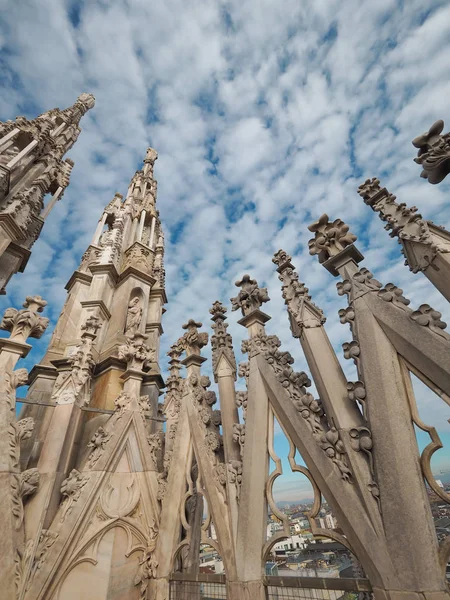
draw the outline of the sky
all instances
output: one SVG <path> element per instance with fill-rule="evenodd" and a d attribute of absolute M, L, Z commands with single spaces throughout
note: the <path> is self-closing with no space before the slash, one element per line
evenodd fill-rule
<path fill-rule="evenodd" d="M 0 302 L 0 309 L 20 305 L 27 294 L 40 294 L 50 302 L 46 311 L 52 323 L 42 341 L 34 342 L 28 365 L 39 361 L 66 296 L 64 287 L 88 245 L 102 210 L 117 190 L 124 194 L 149 145 L 157 149 L 158 206 L 166 233 L 166 277 L 169 302 L 163 322 L 162 369 L 167 367 L 165 351 L 183 332 L 180 326 L 191 317 L 201 321 L 210 333 L 209 308 L 217 298 L 230 307 L 229 297 L 237 295 L 234 283 L 247 271 L 269 290 L 271 301 L 263 307 L 272 317 L 266 331 L 277 334 L 295 358 L 297 370 L 308 369 L 297 341 L 291 337 L 272 255 L 281 247 L 291 254 L 300 276 L 328 318 L 326 329 L 350 380 L 356 379 L 354 368 L 342 355 L 341 343 L 351 340 L 348 326 L 341 325 L 336 313 L 346 302 L 336 294 L 335 279 L 308 254 L 308 225 L 325 212 L 346 222 L 358 237 L 356 244 L 366 257 L 364 263 L 382 283 L 395 282 L 415 307 L 426 301 L 450 320 L 448 304 L 421 274 L 414 275 L 404 266 L 399 244 L 386 233 L 380 220 L 357 194 L 357 186 L 374 175 L 402 202 L 417 206 L 425 218 L 450 227 L 449 181 L 434 187 L 421 178 L 411 141 L 439 118 L 450 120 L 450 3 L 442 1 L 289 0 L 147 1 L 0 0 L 0 120 L 14 119 L 18 115 L 32 117 L 55 106 L 66 108 L 84 91 L 95 94 L 96 106 L 82 120 L 82 133 L 69 155 L 75 162 L 70 185 L 47 222 L 24 274 L 14 276 Z M 450 410 L 440 399 L 418 386 L 418 407 L 427 423 L 436 426 L 446 447 L 435 455 L 432 464 L 435 473 L 450 468 Z M 278 500 L 295 500 L 312 495 L 307 485 L 286 472 L 274 486 Z M 228 313 L 237 354 L 246 331 L 237 324 L 238 314 Z M 276 444 L 286 470 L 287 445 L 277 427 Z M 426 437 L 421 434 L 418 443 L 423 447 Z"/>

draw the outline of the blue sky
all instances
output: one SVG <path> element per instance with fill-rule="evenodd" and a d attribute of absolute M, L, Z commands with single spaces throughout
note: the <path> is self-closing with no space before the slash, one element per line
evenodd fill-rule
<path fill-rule="evenodd" d="M 246 271 L 268 287 L 271 302 L 264 307 L 272 317 L 268 327 L 295 356 L 298 369 L 307 369 L 298 344 L 290 335 L 279 283 L 270 257 L 281 247 L 288 251 L 316 301 L 328 315 L 327 330 L 340 358 L 342 342 L 350 340 L 347 327 L 340 324 L 336 313 L 345 301 L 336 295 L 335 280 L 307 253 L 308 225 L 324 212 L 348 222 L 366 259 L 365 264 L 382 283 L 396 282 L 415 307 L 426 300 L 450 320 L 449 307 L 423 276 L 409 274 L 395 240 L 390 239 L 379 220 L 355 192 L 359 183 L 375 175 L 399 200 L 418 207 L 422 215 L 440 224 L 450 226 L 449 183 L 433 186 L 420 179 L 411 140 L 438 118 L 450 120 L 450 7 L 448 2 L 334 0 L 267 0 L 192 2 L 104 1 L 0 0 L 2 19 L 0 26 L 0 120 L 23 114 L 30 117 L 50 108 L 70 106 L 81 91 L 94 93 L 97 105 L 82 121 L 83 132 L 69 156 L 75 160 L 70 187 L 50 217 L 24 274 L 14 277 L 0 306 L 19 305 L 27 293 L 39 293 L 49 300 L 48 315 L 54 324 L 65 298 L 64 286 L 89 242 L 102 209 L 117 191 L 124 193 L 149 144 L 160 152 L 154 172 L 158 180 L 158 204 L 167 234 L 166 256 L 168 311 L 164 318 L 163 352 L 182 333 L 181 326 L 190 317 L 202 320 L 208 328 L 209 308 L 216 298 L 228 304 L 235 291 L 233 283 Z M 436 472 L 450 466 L 449 407 L 422 390 L 417 397 L 428 422 L 437 427 L 446 446 L 434 464 Z M 287 474 L 278 487 L 282 499 L 296 499 L 299 491 Z M 232 313 L 229 326 L 238 351 L 244 332 Z M 29 363 L 38 362 L 51 330 L 30 355 Z M 288 450 L 279 433 L 275 444 L 281 455 Z M 352 365 L 342 362 L 349 379 L 355 379 Z"/>

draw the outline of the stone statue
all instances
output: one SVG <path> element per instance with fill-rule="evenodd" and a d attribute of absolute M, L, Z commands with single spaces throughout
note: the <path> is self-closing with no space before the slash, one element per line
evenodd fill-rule
<path fill-rule="evenodd" d="M 141 322 L 142 316 L 142 308 L 140 298 L 136 296 L 137 297 L 132 298 L 128 305 L 127 317 L 126 318 L 125 333 L 132 333 L 136 332 L 139 328 Z"/>

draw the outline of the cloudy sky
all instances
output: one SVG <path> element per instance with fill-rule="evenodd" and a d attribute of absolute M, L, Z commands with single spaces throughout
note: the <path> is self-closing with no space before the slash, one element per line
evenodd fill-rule
<path fill-rule="evenodd" d="M 200 320 L 209 328 L 209 307 L 216 298 L 228 304 L 235 291 L 234 282 L 246 271 L 268 287 L 271 301 L 264 309 L 273 316 L 267 331 L 278 334 L 300 368 L 306 368 L 299 346 L 290 335 L 272 256 L 281 246 L 288 251 L 316 301 L 328 315 L 327 330 L 341 358 L 341 344 L 350 339 L 348 328 L 339 324 L 336 311 L 345 304 L 337 295 L 333 278 L 307 251 L 308 225 L 324 212 L 349 224 L 366 259 L 365 263 L 382 283 L 396 282 L 415 307 L 426 300 L 450 319 L 448 305 L 422 275 L 412 275 L 404 265 L 398 244 L 383 229 L 383 224 L 355 192 L 360 183 L 375 175 L 401 201 L 418 206 L 423 215 L 439 224 L 450 225 L 449 183 L 432 186 L 420 177 L 410 140 L 427 129 L 438 118 L 450 120 L 450 5 L 446 1 L 390 0 L 367 1 L 295 0 L 145 1 L 0 0 L 2 19 L 0 26 L 0 120 L 32 116 L 56 106 L 67 107 L 85 90 L 96 95 L 96 106 L 82 121 L 83 133 L 69 155 L 75 162 L 69 189 L 50 217 L 24 274 L 14 276 L 0 306 L 19 305 L 28 293 L 38 293 L 49 300 L 48 315 L 54 324 L 65 298 L 64 286 L 89 242 L 103 208 L 118 190 L 124 194 L 149 145 L 157 149 L 158 204 L 167 235 L 166 256 L 168 311 L 164 318 L 164 350 L 182 333 L 181 326 L 190 316 Z M 420 408 L 448 445 L 433 464 L 435 472 L 449 467 L 450 428 L 448 407 L 421 388 L 418 393 Z M 297 499 L 307 488 L 287 476 L 277 486 L 280 499 Z M 238 347 L 245 332 L 230 313 L 230 330 Z M 51 330 L 30 355 L 30 363 L 38 361 Z M 276 445 L 282 455 L 287 451 L 279 433 Z M 354 379 L 352 365 L 344 364 L 347 375 Z"/>

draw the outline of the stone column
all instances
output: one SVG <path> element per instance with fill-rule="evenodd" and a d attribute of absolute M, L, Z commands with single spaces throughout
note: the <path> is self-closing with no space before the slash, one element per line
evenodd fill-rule
<path fill-rule="evenodd" d="M 103 228 L 106 222 L 108 215 L 106 212 L 104 212 L 100 221 L 99 221 L 93 237 L 91 243 L 91 245 L 97 245 L 99 241 L 100 236 L 103 230 Z"/>
<path fill-rule="evenodd" d="M 266 596 L 262 578 L 264 571 L 262 552 L 266 542 L 267 516 L 266 484 L 268 476 L 269 461 L 268 448 L 269 402 L 266 390 L 255 357 L 250 357 L 249 365 L 248 396 L 243 453 L 242 483 L 241 487 L 236 547 L 237 582 L 228 582 L 228 588 L 232 598 L 245 597 L 251 600 L 264 600 Z M 257 282 L 247 275 L 235 284 L 242 289 L 236 298 L 231 299 L 233 310 L 241 309 L 243 316 L 239 323 L 247 329 L 250 340 L 265 334 L 264 324 L 271 318 L 260 310 L 260 306 L 269 300 L 266 288 L 259 288 Z"/>
<path fill-rule="evenodd" d="M 139 225 L 136 237 L 136 241 L 141 242 L 144 226 L 146 214 L 146 210 L 142 210 L 140 216 Z"/>
<path fill-rule="evenodd" d="M 0 339 L 0 532 L 0 554 L 2 558 L 2 567 L 0 571 L 0 584 L 4 598 L 16 598 L 20 592 L 22 580 L 17 574 L 17 563 L 20 564 L 25 552 L 24 517 L 24 497 L 36 492 L 39 482 L 39 472 L 35 468 L 20 473 L 20 442 L 31 435 L 34 425 L 33 419 L 16 420 L 16 388 L 27 383 L 28 374 L 25 368 L 14 371 L 17 361 L 28 354 L 31 346 L 25 342 L 29 336 L 39 338 L 48 326 L 49 320 L 38 315 L 47 303 L 39 296 L 26 298 L 23 310 L 6 309 L 0 328 L 10 332 L 10 337 Z"/>
<path fill-rule="evenodd" d="M 151 218 L 151 227 L 149 241 L 149 246 L 152 250 L 153 248 L 154 236 L 155 232 L 156 218 L 157 217 L 153 216 Z"/>

